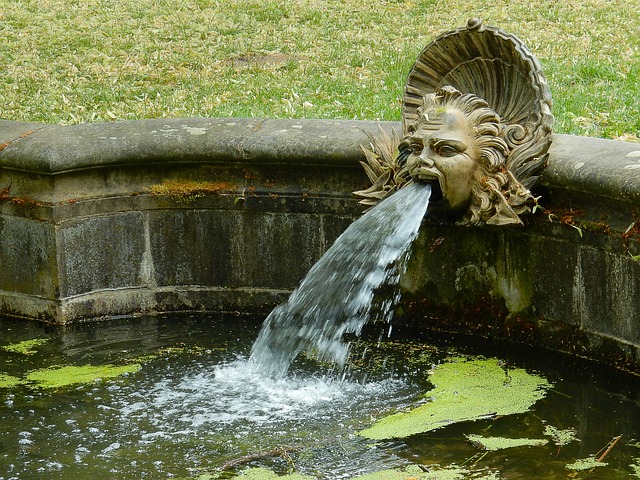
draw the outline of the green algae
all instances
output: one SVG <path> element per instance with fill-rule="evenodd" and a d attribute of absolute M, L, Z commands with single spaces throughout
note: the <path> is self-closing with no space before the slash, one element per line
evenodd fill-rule
<path fill-rule="evenodd" d="M 101 366 L 54 366 L 31 371 L 22 378 L 0 372 L 0 388 L 11 388 L 21 385 L 26 385 L 32 388 L 57 388 L 73 384 L 93 382 L 98 379 L 110 378 L 141 369 L 140 364 L 135 363 L 123 366 L 105 365 Z M 37 348 L 50 339 L 33 339 L 1 346 L 0 350 L 23 355 L 31 355 L 35 353 Z"/>
<path fill-rule="evenodd" d="M 555 445 L 559 446 L 563 446 L 568 444 L 574 441 L 580 441 L 576 437 L 576 431 L 573 429 L 559 429 L 550 425 L 546 425 L 543 434 L 551 437 Z"/>
<path fill-rule="evenodd" d="M 22 383 L 22 379 L 6 374 L 0 372 L 0 388 L 12 388 Z"/>
<path fill-rule="evenodd" d="M 608 463 L 600 461 L 593 457 L 587 457 L 589 458 L 579 459 L 573 463 L 565 465 L 568 470 L 580 471 L 589 470 L 598 467 L 607 466 Z"/>
<path fill-rule="evenodd" d="M 113 378 L 124 374 L 138 371 L 142 365 L 134 363 L 134 364 L 119 366 L 110 365 L 92 366 L 94 365 L 75 366 L 51 367 L 33 371 L 26 375 L 25 380 L 31 384 L 34 388 L 41 388 L 45 389 L 58 388 L 74 384 L 87 383 L 91 383 L 97 380 L 102 379 Z"/>
<path fill-rule="evenodd" d="M 392 469 L 384 470 L 356 477 L 356 480 L 405 480 L 409 479 L 422 480 L 458 480 L 466 478 L 468 471 L 458 467 L 438 469 L 433 471 L 426 471 L 416 465 L 412 465 L 402 469 Z"/>
<path fill-rule="evenodd" d="M 635 461 L 635 463 L 630 464 L 630 468 L 631 468 L 633 472 L 632 475 L 638 478 L 640 478 L 640 458 L 636 458 Z"/>
<path fill-rule="evenodd" d="M 133 359 L 129 359 L 127 364 L 119 366 L 110 365 L 95 366 L 91 365 L 79 366 L 55 366 L 32 370 L 22 378 L 17 377 L 0 372 L 0 388 L 12 388 L 18 385 L 25 385 L 31 388 L 58 388 L 74 384 L 91 383 L 97 380 L 117 377 L 126 373 L 131 373 L 139 370 L 142 364 L 150 362 L 156 359 L 185 354 L 199 354 L 210 353 L 209 349 L 198 346 L 179 344 L 174 346 L 162 348 L 150 354 L 137 357 Z M 8 352 L 29 355 L 35 353 L 35 348 L 45 343 L 49 339 L 33 339 L 0 347 L 0 349 Z"/>
<path fill-rule="evenodd" d="M 32 339 L 20 342 L 2 346 L 0 348 L 1 349 L 7 352 L 13 353 L 17 353 L 26 355 L 30 355 L 36 353 L 35 348 L 47 342 L 49 339 Z"/>
<path fill-rule="evenodd" d="M 528 446 L 541 446 L 545 445 L 549 442 L 544 439 L 522 438 L 489 437 L 484 437 L 479 435 L 470 434 L 466 436 L 469 441 L 476 446 L 484 450 L 491 451 L 496 451 L 509 448 Z"/>
<path fill-rule="evenodd" d="M 426 393 L 427 403 L 407 412 L 399 412 L 381 419 L 371 427 L 359 432 L 362 437 L 378 440 L 404 437 L 433 430 L 454 423 L 525 412 L 546 394 L 546 390 L 551 386 L 543 377 L 527 373 L 524 369 L 515 368 L 507 371 L 503 369 L 498 359 L 477 359 L 453 358 L 448 361 L 435 367 L 429 377 L 435 388 Z"/>
<path fill-rule="evenodd" d="M 251 468 L 244 471 L 238 477 L 247 480 L 313 480 L 314 477 L 307 476 L 299 474 L 289 474 L 281 476 L 270 470 L 265 468 Z"/>
<path fill-rule="evenodd" d="M 460 480 L 472 478 L 478 480 L 490 480 L 499 478 L 494 471 L 487 474 L 478 473 L 474 474 L 470 471 L 464 468 L 456 466 L 450 466 L 441 468 L 431 466 L 428 468 L 423 468 L 417 465 L 411 465 L 404 468 L 392 469 L 387 469 L 355 477 L 354 480 Z M 240 473 L 237 478 L 245 480 L 312 480 L 316 478 L 299 474 L 278 475 L 268 468 L 250 468 Z M 217 478 L 207 476 L 207 480 Z"/>
<path fill-rule="evenodd" d="M 356 477 L 355 480 L 461 480 L 465 479 L 484 480 L 496 480 L 500 478 L 497 472 L 487 472 L 487 468 L 474 472 L 459 466 L 453 465 L 441 468 L 437 466 L 422 467 L 418 465 L 411 465 L 405 468 L 384 470 Z"/>
<path fill-rule="evenodd" d="M 216 480 L 222 478 L 238 478 L 244 480 L 315 480 L 315 477 L 307 476 L 295 473 L 291 474 L 280 475 L 267 468 L 261 467 L 252 467 L 230 477 L 223 472 L 211 473 L 203 474 L 196 477 L 192 477 L 184 480 Z"/>
<path fill-rule="evenodd" d="M 142 364 L 151 362 L 159 358 L 167 358 L 180 355 L 191 354 L 199 355 L 208 354 L 215 350 L 226 350 L 223 348 L 205 348 L 201 346 L 195 345 L 178 344 L 178 345 L 160 348 L 153 352 L 136 357 L 131 361 Z"/>

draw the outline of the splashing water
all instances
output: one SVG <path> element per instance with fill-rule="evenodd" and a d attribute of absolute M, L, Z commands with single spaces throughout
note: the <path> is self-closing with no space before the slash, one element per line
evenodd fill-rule
<path fill-rule="evenodd" d="M 284 377 L 290 364 L 302 350 L 311 348 L 320 360 L 329 360 L 341 365 L 346 361 L 350 347 L 341 340 L 344 333 L 359 334 L 368 320 L 375 289 L 385 285 L 396 285 L 406 266 L 410 245 L 415 238 L 429 203 L 431 188 L 428 184 L 414 183 L 387 198 L 349 226 L 333 245 L 311 269 L 298 288 L 292 293 L 287 302 L 276 307 L 267 318 L 257 339 L 253 346 L 250 361 L 262 372 L 275 377 Z M 391 298 L 381 305 L 381 317 L 388 321 L 397 298 Z"/>

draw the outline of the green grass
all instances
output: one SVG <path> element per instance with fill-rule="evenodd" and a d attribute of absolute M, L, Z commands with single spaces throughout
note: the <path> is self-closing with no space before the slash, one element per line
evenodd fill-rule
<path fill-rule="evenodd" d="M 0 0 L 0 118 L 62 124 L 146 118 L 231 116 L 281 118 L 319 118 L 399 120 L 399 103 L 406 75 L 419 52 L 439 33 L 465 24 L 468 17 L 478 16 L 519 36 L 541 60 L 554 96 L 558 132 L 637 140 L 640 135 L 640 29 L 638 21 L 639 0 L 577 0 L 570 2 L 551 0 L 499 0 L 486 7 L 485 2 L 434 0 L 291 0 L 183 0 Z"/>

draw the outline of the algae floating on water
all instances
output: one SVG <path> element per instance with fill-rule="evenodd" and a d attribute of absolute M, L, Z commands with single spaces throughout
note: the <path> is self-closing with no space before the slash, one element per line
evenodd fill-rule
<path fill-rule="evenodd" d="M 22 383 L 22 380 L 18 378 L 11 375 L 5 374 L 0 372 L 0 388 L 12 388 Z"/>
<path fill-rule="evenodd" d="M 429 379 L 436 387 L 425 394 L 428 402 L 407 412 L 399 412 L 381 419 L 371 427 L 360 432 L 361 436 L 377 440 L 405 437 L 430 431 L 454 423 L 462 422 L 526 412 L 539 400 L 545 396 L 546 390 L 552 386 L 543 377 L 528 373 L 523 369 L 517 368 L 505 370 L 498 359 L 470 359 L 454 357 L 432 369 Z"/>
<path fill-rule="evenodd" d="M 58 388 L 74 384 L 85 383 L 90 383 L 99 379 L 112 378 L 128 373 L 139 371 L 142 365 L 135 363 L 130 365 L 116 366 L 110 364 L 99 366 L 88 365 L 84 366 L 74 366 L 52 367 L 33 371 L 26 375 L 25 380 L 30 383 L 36 388 Z"/>
<path fill-rule="evenodd" d="M 421 480 L 463 480 L 469 478 L 471 472 L 463 467 L 451 466 L 426 470 L 417 465 L 410 465 L 404 468 L 387 469 L 355 477 L 354 480 L 406 480 L 410 479 Z M 236 478 L 247 480 L 314 480 L 315 477 L 294 473 L 281 476 L 266 468 L 250 468 L 240 473 Z M 485 475 L 481 474 L 477 475 L 475 473 L 472 478 L 479 480 L 497 480 L 496 472 L 490 472 Z M 218 477 L 199 477 L 195 480 L 211 480 Z"/>
<path fill-rule="evenodd" d="M 34 354 L 36 352 L 35 348 L 47 342 L 49 339 L 30 339 L 32 340 L 27 340 L 2 346 L 0 348 L 1 349 L 7 352 L 28 355 Z"/>
<path fill-rule="evenodd" d="M 509 448 L 528 446 L 541 446 L 545 445 L 549 442 L 544 439 L 522 438 L 489 437 L 472 434 L 469 434 L 465 436 L 471 443 L 487 451 L 496 451 Z"/>
<path fill-rule="evenodd" d="M 577 460 L 573 463 L 565 465 L 567 469 L 577 471 L 589 470 L 598 467 L 607 466 L 609 463 L 600 461 L 593 457 L 586 458 Z"/>
<path fill-rule="evenodd" d="M 576 438 L 576 431 L 573 429 L 559 429 L 550 425 L 546 425 L 543 434 L 546 436 L 550 436 L 554 442 L 555 445 L 559 446 L 563 446 L 568 444 L 574 441 L 581 441 Z"/>
<path fill-rule="evenodd" d="M 294 473 L 281 476 L 270 470 L 266 468 L 251 468 L 244 471 L 238 477 L 245 480 L 314 480 L 314 477 L 312 477 Z"/>
<path fill-rule="evenodd" d="M 425 471 L 417 465 L 412 465 L 401 469 L 388 469 L 356 477 L 356 480 L 405 480 L 409 479 L 424 480 L 461 480 L 466 478 L 467 470 L 459 467 L 439 469 L 432 471 Z"/>

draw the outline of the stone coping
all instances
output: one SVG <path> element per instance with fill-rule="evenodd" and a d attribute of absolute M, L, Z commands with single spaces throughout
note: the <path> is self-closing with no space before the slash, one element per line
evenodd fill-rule
<path fill-rule="evenodd" d="M 388 131 L 401 129 L 400 122 L 298 119 L 194 118 L 182 119 L 156 119 L 61 126 L 0 120 L 0 170 L 45 175 L 58 175 L 85 170 L 128 166 L 229 163 L 256 164 L 310 164 L 331 167 L 359 168 L 358 161 L 363 158 L 360 146 L 368 143 L 367 134 L 375 134 L 380 127 Z M 596 138 L 554 134 L 548 167 L 543 174 L 542 184 L 582 193 L 640 204 L 640 144 Z"/>
<path fill-rule="evenodd" d="M 61 174 L 81 170 L 156 163 L 215 163 L 241 161 L 245 163 L 317 163 L 329 166 L 348 166 L 354 158 L 361 156 L 359 145 L 367 142 L 366 131 L 377 132 L 377 123 L 364 121 L 245 119 L 237 118 L 159 119 L 59 126 L 0 121 L 0 142 L 6 145 L 0 153 L 0 168 L 40 174 Z M 394 124 L 384 123 L 388 129 Z"/>
<path fill-rule="evenodd" d="M 557 187 L 561 187 L 587 194 L 595 195 L 640 204 L 640 144 L 596 138 L 565 135 L 554 135 L 550 153 L 549 164 L 543 175 L 543 183 Z"/>

